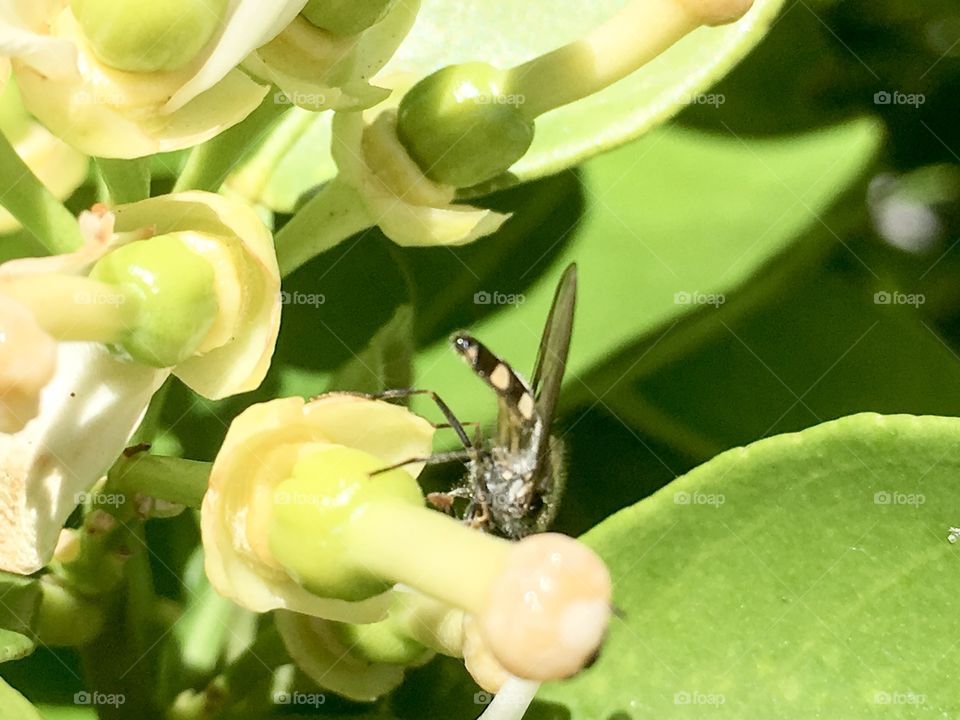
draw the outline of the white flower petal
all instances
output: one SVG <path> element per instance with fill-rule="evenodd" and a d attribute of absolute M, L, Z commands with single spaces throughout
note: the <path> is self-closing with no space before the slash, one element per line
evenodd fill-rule
<path fill-rule="evenodd" d="M 25 574 L 37 571 L 51 559 L 62 526 L 78 503 L 77 495 L 88 490 L 106 471 L 123 449 L 141 420 L 152 396 L 170 373 L 117 359 L 102 345 L 91 343 L 59 343 L 56 374 L 41 394 L 40 414 L 16 434 L 0 434 L 0 520 L 4 528 L 0 538 L 0 570 Z"/>
<path fill-rule="evenodd" d="M 184 84 L 171 98 L 163 111 L 169 113 L 178 110 L 198 95 L 212 87 L 242 62 L 247 55 L 270 40 L 295 18 L 306 4 L 307 0 L 233 0 L 228 8 L 226 20 L 222 30 L 206 61 L 193 77 Z"/>

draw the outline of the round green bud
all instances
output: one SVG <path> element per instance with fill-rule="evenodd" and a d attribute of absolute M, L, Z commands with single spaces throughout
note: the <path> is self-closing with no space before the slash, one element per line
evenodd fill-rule
<path fill-rule="evenodd" d="M 365 507 L 372 503 L 398 503 L 423 507 L 423 496 L 417 481 L 401 468 L 377 474 L 387 463 L 362 451 L 341 446 L 330 446 L 303 458 L 295 465 L 291 477 L 278 484 L 273 493 L 273 515 L 269 532 L 269 546 L 274 556 L 303 587 L 320 596 L 354 601 L 368 598 L 386 591 L 392 583 L 370 572 L 361 560 L 363 536 L 357 529 Z M 373 529 L 390 534 L 390 527 Z"/>
<path fill-rule="evenodd" d="M 432 652 L 398 628 L 391 615 L 377 623 L 361 624 L 335 623 L 343 645 L 351 648 L 351 652 L 371 662 L 399 665 L 407 665 L 424 660 Z"/>
<path fill-rule="evenodd" d="M 524 155 L 533 140 L 535 124 L 524 117 L 520 109 L 525 98 L 510 93 L 505 81 L 507 73 L 484 63 L 468 63 L 444 68 L 419 81 L 403 98 L 399 106 L 397 126 L 399 139 L 427 177 L 437 182 L 458 187 L 470 187 L 499 176 Z"/>
<path fill-rule="evenodd" d="M 154 367 L 172 367 L 193 356 L 207 334 L 216 318 L 219 306 L 214 285 L 214 270 L 207 261 L 189 249 L 176 233 L 127 244 L 109 253 L 94 266 L 90 274 L 93 279 L 116 286 L 137 300 L 136 320 L 117 344 L 137 362 Z"/>
<path fill-rule="evenodd" d="M 313 25 L 336 35 L 343 36 L 355 35 L 367 29 L 385 17 L 395 4 L 397 0 L 310 0 L 300 13 Z"/>
<path fill-rule="evenodd" d="M 134 72 L 174 71 L 183 67 L 196 58 L 222 25 L 229 0 L 72 0 L 71 9 L 94 53 L 100 61 L 116 69 Z"/>

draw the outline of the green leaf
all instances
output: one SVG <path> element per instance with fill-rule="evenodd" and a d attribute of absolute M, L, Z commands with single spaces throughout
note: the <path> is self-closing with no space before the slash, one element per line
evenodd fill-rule
<path fill-rule="evenodd" d="M 366 348 L 352 358 L 333 375 L 327 387 L 331 390 L 338 389 L 374 393 L 387 389 L 410 387 L 412 379 L 413 339 L 413 317 L 410 305 L 401 305 L 393 317 L 376 333 Z"/>
<path fill-rule="evenodd" d="M 673 326 L 685 318 L 714 311 L 713 306 L 682 301 L 710 295 L 733 301 L 733 294 L 775 260 L 782 266 L 808 265 L 829 247 L 822 242 L 798 242 L 814 229 L 823 234 L 822 217 L 861 177 L 878 147 L 879 129 L 871 121 L 859 121 L 808 134 L 776 140 L 745 141 L 676 130 L 658 132 L 633 145 L 587 163 L 583 169 L 586 211 L 574 225 L 550 226 L 556 252 L 538 250 L 490 268 L 452 267 L 443 285 L 459 289 L 462 303 L 470 303 L 477 291 L 508 299 L 510 295 L 523 295 L 520 305 L 481 306 L 498 310 L 470 327 L 473 333 L 524 373 L 531 367 L 558 273 L 572 260 L 579 264 L 578 310 L 566 383 L 569 391 L 592 403 L 603 402 L 599 391 L 582 383 L 589 369 L 643 337 L 663 345 L 674 341 Z M 440 392 L 463 420 L 488 420 L 496 407 L 487 390 L 452 356 L 444 339 L 417 356 L 417 384 Z M 440 305 L 462 321 L 464 307 L 448 297 Z"/>
<path fill-rule="evenodd" d="M 0 720 L 42 720 L 41 715 L 33 705 L 17 691 L 2 680 L 0 680 Z"/>
<path fill-rule="evenodd" d="M 673 418 L 695 435 L 709 438 L 713 446 L 724 449 L 763 437 L 796 430 L 856 412 L 960 415 L 960 363 L 924 318 L 923 307 L 875 303 L 876 280 L 853 258 L 849 267 L 824 268 L 792 285 L 782 285 L 776 301 L 749 317 L 729 319 L 719 313 L 709 321 L 716 323 L 714 337 L 684 354 L 667 360 L 635 363 L 638 371 L 630 378 L 618 366 L 599 370 L 617 388 L 609 393 L 607 403 L 619 416 L 630 419 L 634 402 L 640 401 L 656 409 L 656 414 Z M 641 423 L 642 427 L 669 441 L 668 434 Z M 880 283 L 890 293 L 896 287 Z"/>
<path fill-rule="evenodd" d="M 573 681 L 544 688 L 542 698 L 569 706 L 572 720 L 603 718 L 783 718 L 840 717 L 847 718 L 949 716 L 960 702 L 960 691 L 952 669 L 960 580 L 956 571 L 960 546 L 948 542 L 948 528 L 957 525 L 960 419 L 861 414 L 724 453 L 638 504 L 611 517 L 584 538 L 606 559 L 615 580 L 615 600 L 625 617 L 615 621 L 598 664 Z"/>
<path fill-rule="evenodd" d="M 737 24 L 713 28 L 702 28 L 689 35 L 639 71 L 599 93 L 539 117 L 534 144 L 523 159 L 507 174 L 478 190 L 484 192 L 555 173 L 633 139 L 677 113 L 693 98 L 718 80 L 759 42 L 784 4 L 784 0 L 757 0 L 751 13 Z M 383 72 L 384 76 L 407 72 L 418 79 L 445 65 L 475 60 L 491 62 L 505 69 L 574 40 L 612 16 L 627 0 L 601 0 L 591 3 L 544 0 L 467 0 L 453 4 L 442 0 L 425 0 L 412 32 Z M 294 111 L 278 130 L 287 139 L 269 148 L 281 156 L 276 172 L 264 187 L 265 204 L 279 211 L 290 212 L 303 194 L 335 175 L 335 168 L 329 156 L 329 113 L 318 115 L 310 123 L 306 115 Z M 289 137 L 292 130 L 300 139 Z"/>

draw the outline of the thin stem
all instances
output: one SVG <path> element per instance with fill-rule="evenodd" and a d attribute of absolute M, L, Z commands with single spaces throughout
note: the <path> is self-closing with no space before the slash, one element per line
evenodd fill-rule
<path fill-rule="evenodd" d="M 454 607 L 473 613 L 480 613 L 495 581 L 503 569 L 511 545 L 508 541 L 470 529 L 453 518 L 421 507 L 389 502 L 370 502 L 348 524 L 349 540 L 346 544 L 355 562 L 374 574 L 392 581 L 405 584 Z"/>
<path fill-rule="evenodd" d="M 82 246 L 84 241 L 75 217 L 40 181 L 18 155 L 8 139 L 0 132 L 0 204 L 5 208 L 53 255 L 70 252 Z"/>
<path fill-rule="evenodd" d="M 113 204 L 118 205 L 136 202 L 148 198 L 150 194 L 151 172 L 151 158 L 147 157 L 129 160 L 119 159 L 97 158 L 96 162 L 102 179 L 108 191 Z"/>
<path fill-rule="evenodd" d="M 659 55 L 671 45 L 698 26 L 699 22 L 678 0 L 632 0 L 612 18 L 582 38 L 510 70 L 507 83 L 508 92 L 524 98 L 517 107 L 526 119 L 532 120 L 544 113 L 597 92 L 626 76 Z"/>
<path fill-rule="evenodd" d="M 117 489 L 130 494 L 140 493 L 166 501 L 198 509 L 205 494 L 212 463 L 142 453 L 127 457 L 121 457 L 110 471 L 111 482 Z"/>
<path fill-rule="evenodd" d="M 336 177 L 326 184 L 320 192 L 311 198 L 275 236 L 275 242 L 281 275 L 286 277 L 315 257 L 355 234 L 374 225 L 362 200 L 355 190 Z"/>
<path fill-rule="evenodd" d="M 56 339 L 69 341 L 116 342 L 135 324 L 139 305 L 137 297 L 117 287 L 79 276 L 48 274 L 31 274 L 0 278 L 0 292 L 18 300 L 30 308 L 40 326 Z"/>
<path fill-rule="evenodd" d="M 277 120 L 291 106 L 275 102 L 274 94 L 269 93 L 262 103 L 243 121 L 192 150 L 185 166 L 174 188 L 174 192 L 193 190 L 217 191 L 232 171 L 247 157 L 252 153 Z"/>
<path fill-rule="evenodd" d="M 42 593 L 38 613 L 36 630 L 39 640 L 47 645 L 60 646 L 79 646 L 93 641 L 101 633 L 105 619 L 103 610 L 100 605 L 81 596 L 68 587 L 56 576 L 46 575 L 39 580 Z"/>
<path fill-rule="evenodd" d="M 316 113 L 295 108 L 279 121 L 267 139 L 231 178 L 231 188 L 235 190 L 248 199 L 259 198 L 278 165 L 303 135 L 317 119 Z"/>

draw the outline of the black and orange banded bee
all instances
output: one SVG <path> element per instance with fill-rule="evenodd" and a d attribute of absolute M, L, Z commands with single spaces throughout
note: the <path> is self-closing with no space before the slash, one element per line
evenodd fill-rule
<path fill-rule="evenodd" d="M 550 433 L 569 352 L 576 299 L 577 269 L 572 263 L 561 276 L 545 325 L 530 382 L 526 380 L 507 363 L 469 333 L 459 332 L 450 337 L 453 348 L 496 395 L 499 407 L 495 437 L 485 437 L 479 430 L 472 440 L 445 402 L 432 391 L 415 389 L 388 390 L 373 397 L 385 399 L 424 394 L 432 397 L 463 445 L 463 449 L 409 460 L 399 465 L 415 462 L 439 463 L 455 461 L 465 462 L 466 473 L 460 484 L 448 492 L 431 494 L 430 499 L 438 507 L 451 511 L 457 498 L 464 498 L 467 504 L 462 514 L 464 522 L 488 532 L 513 539 L 545 530 L 555 517 L 565 483 L 562 443 Z"/>

